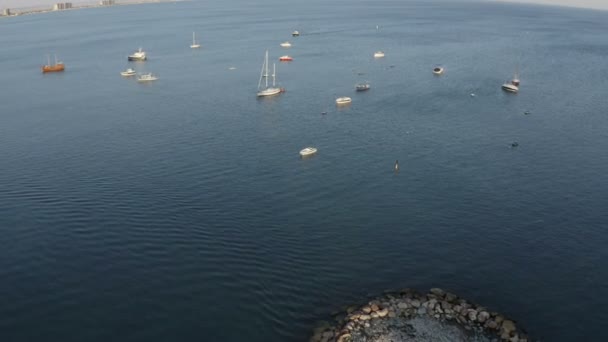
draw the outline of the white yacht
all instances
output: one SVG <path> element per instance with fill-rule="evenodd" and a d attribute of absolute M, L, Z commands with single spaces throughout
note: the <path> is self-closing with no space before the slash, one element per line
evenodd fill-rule
<path fill-rule="evenodd" d="M 298 37 L 300 35 L 299 31 L 296 30 L 292 32 L 292 36 L 294 37 Z"/>
<path fill-rule="evenodd" d="M 127 69 L 127 70 L 120 72 L 121 76 L 123 76 L 127 77 L 136 75 L 136 71 L 134 69 L 130 68 Z"/>
<path fill-rule="evenodd" d="M 374 58 L 380 58 L 385 57 L 385 53 L 382 51 L 378 51 L 374 53 Z"/>
<path fill-rule="evenodd" d="M 343 104 L 348 104 L 352 102 L 352 99 L 349 97 L 340 97 L 336 99 L 336 104 L 340 105 Z"/>
<path fill-rule="evenodd" d="M 440 66 L 433 68 L 433 73 L 436 75 L 441 75 L 444 71 L 443 67 L 438 67 Z"/>
<path fill-rule="evenodd" d="M 281 42 L 280 46 L 286 48 L 288 48 L 292 46 L 290 42 L 287 41 L 282 43 Z"/>
<path fill-rule="evenodd" d="M 512 83 L 506 83 L 502 85 L 502 89 L 508 92 L 517 93 L 519 89 L 518 86 L 517 86 Z"/>
<path fill-rule="evenodd" d="M 131 61 L 144 61 L 147 59 L 146 52 L 141 49 L 143 48 L 139 48 L 139 50 L 128 56 L 128 60 Z"/>
<path fill-rule="evenodd" d="M 307 156 L 314 154 L 317 152 L 317 149 L 313 147 L 306 147 L 300 151 L 300 155 L 304 157 Z"/>
<path fill-rule="evenodd" d="M 151 73 L 146 73 L 148 74 L 141 74 L 137 79 L 138 82 L 147 82 L 154 81 L 158 79 L 159 78 Z"/>

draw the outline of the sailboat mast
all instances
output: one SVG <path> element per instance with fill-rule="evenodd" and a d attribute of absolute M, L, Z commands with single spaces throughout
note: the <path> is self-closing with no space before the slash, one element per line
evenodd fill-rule
<path fill-rule="evenodd" d="M 273 71 L 272 78 L 273 76 L 273 81 L 272 85 L 274 89 L 275 86 L 275 81 L 276 69 L 276 65 L 277 64 L 273 63 Z"/>
<path fill-rule="evenodd" d="M 265 81 L 265 85 L 267 89 L 268 87 L 268 50 L 266 50 L 265 59 L 265 76 L 266 74 Z"/>
<path fill-rule="evenodd" d="M 47 65 L 50 66 L 51 65 L 50 62 L 50 54 L 47 54 Z"/>

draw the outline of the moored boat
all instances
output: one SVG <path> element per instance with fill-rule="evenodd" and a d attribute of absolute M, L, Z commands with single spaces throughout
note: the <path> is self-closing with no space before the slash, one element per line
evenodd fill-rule
<path fill-rule="evenodd" d="M 378 51 L 374 53 L 374 58 L 381 58 L 385 56 L 385 53 L 382 51 Z"/>
<path fill-rule="evenodd" d="M 368 83 L 359 83 L 358 85 L 357 83 L 355 87 L 356 91 L 365 91 L 370 89 L 370 84 Z"/>
<path fill-rule="evenodd" d="M 519 89 L 518 86 L 515 85 L 511 83 L 506 83 L 502 85 L 502 89 L 508 92 L 515 93 L 517 93 Z"/>
<path fill-rule="evenodd" d="M 287 41 L 282 43 L 281 42 L 280 46 L 286 48 L 290 47 L 292 46 L 290 42 Z"/>
<path fill-rule="evenodd" d="M 436 67 L 433 69 L 433 73 L 436 75 L 441 75 L 444 71 L 443 67 Z"/>
<path fill-rule="evenodd" d="M 42 67 L 42 71 L 43 73 L 54 72 L 61 72 L 65 70 L 65 66 L 63 62 L 57 61 L 57 57 L 55 55 L 55 64 L 51 64 L 50 60 L 50 56 L 47 56 L 47 64 L 43 66 Z"/>
<path fill-rule="evenodd" d="M 306 157 L 304 156 L 309 156 L 315 154 L 317 151 L 318 150 L 314 147 L 306 147 L 299 152 L 301 156 Z"/>
<path fill-rule="evenodd" d="M 283 56 L 282 56 L 278 59 L 281 61 L 293 61 L 293 58 L 291 56 L 285 55 Z"/>
<path fill-rule="evenodd" d="M 148 74 L 141 74 L 137 79 L 138 82 L 147 82 L 154 81 L 158 79 L 159 78 L 151 73 L 146 73 Z"/>
<path fill-rule="evenodd" d="M 336 104 L 340 105 L 343 104 L 348 104 L 352 102 L 352 99 L 349 97 L 340 97 L 336 99 Z"/>
<path fill-rule="evenodd" d="M 280 93 L 284 92 L 284 88 L 276 87 L 276 67 L 273 63 L 272 84 L 269 88 L 268 82 L 268 78 L 269 72 L 268 68 L 269 64 L 268 59 L 268 50 L 266 50 L 265 57 L 261 72 L 260 78 L 258 84 L 258 89 L 257 96 L 260 97 L 276 95 Z M 265 81 L 265 85 L 262 89 L 262 79 L 266 80 Z"/>
<path fill-rule="evenodd" d="M 134 69 L 130 68 L 127 69 L 127 70 L 120 72 L 121 76 L 132 76 L 136 75 L 136 71 Z"/>
<path fill-rule="evenodd" d="M 131 61 L 143 61 L 147 60 L 147 56 L 145 50 L 144 52 L 140 46 L 139 50 L 128 56 L 128 60 Z"/>
<path fill-rule="evenodd" d="M 193 32 L 192 35 L 192 44 L 189 46 L 193 49 L 200 48 L 201 46 L 200 44 L 196 42 L 195 37 L 195 32 Z"/>
<path fill-rule="evenodd" d="M 300 35 L 299 31 L 296 30 L 292 32 L 292 36 L 294 37 L 298 37 Z"/>

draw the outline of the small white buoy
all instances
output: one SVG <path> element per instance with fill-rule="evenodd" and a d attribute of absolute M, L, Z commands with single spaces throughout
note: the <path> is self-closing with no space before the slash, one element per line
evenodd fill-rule
<path fill-rule="evenodd" d="M 395 165 L 394 169 L 395 167 L 395 172 L 398 172 L 399 168 L 398 160 L 396 160 Z"/>
<path fill-rule="evenodd" d="M 470 95 L 471 97 L 475 97 L 476 96 L 475 93 L 471 93 Z"/>

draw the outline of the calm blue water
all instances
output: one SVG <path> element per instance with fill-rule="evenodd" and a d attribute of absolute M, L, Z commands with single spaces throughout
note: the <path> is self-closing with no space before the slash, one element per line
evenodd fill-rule
<path fill-rule="evenodd" d="M 0 19 L 0 25 L 0 341 L 306 341 L 314 324 L 333 310 L 388 288 L 440 286 L 513 317 L 537 337 L 546 341 L 607 341 L 604 324 L 608 319 L 608 211 L 608 68 L 608 12 L 497 4 L 386 1 L 267 1 L 263 5 L 237 0 L 115 7 Z M 278 65 L 278 81 L 288 92 L 271 99 L 257 99 L 255 93 L 264 52 L 267 47 L 273 60 L 288 52 L 295 61 Z M 145 85 L 118 76 L 128 66 L 158 74 L 160 81 Z M 41 75 L 39 68 L 48 53 L 57 53 L 67 66 L 66 73 Z M 499 87 L 519 67 L 522 83 L 519 95 L 506 94 Z M 125 56 L 141 46 L 149 53 L 149 62 L 128 64 Z M 319 149 L 318 155 L 301 161 L 297 151 L 311 144 Z M 204 48 L 189 50 L 191 31 L 196 31 Z M 352 96 L 352 106 L 336 109 L 335 97 Z M 372 90 L 355 94 L 354 83 L 369 80 Z M 430 71 L 438 63 L 446 68 L 444 76 L 434 77 Z M 278 44 L 287 39 L 294 45 L 286 53 Z M 385 59 L 372 59 L 376 50 L 386 51 Z M 296 39 L 289 35 L 296 28 L 303 34 Z M 392 172 L 398 158 L 401 172 Z"/>

